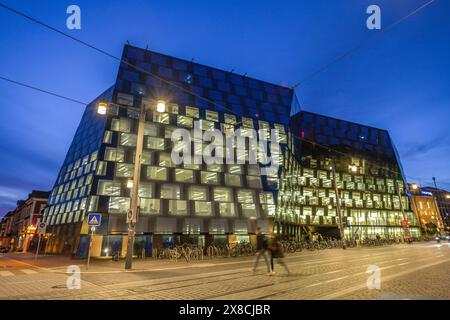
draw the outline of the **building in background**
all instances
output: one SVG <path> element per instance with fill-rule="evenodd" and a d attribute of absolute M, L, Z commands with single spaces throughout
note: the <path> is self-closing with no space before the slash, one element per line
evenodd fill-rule
<path fill-rule="evenodd" d="M 133 178 L 139 113 L 142 104 L 149 106 L 146 113 L 139 193 L 139 219 L 136 225 L 135 251 L 151 255 L 152 248 L 165 246 L 178 242 L 189 242 L 204 245 L 251 240 L 257 226 L 265 232 L 275 231 L 279 236 L 300 238 L 301 234 L 320 226 L 333 231 L 337 230 L 335 205 L 328 160 L 336 158 L 340 191 L 345 202 L 345 213 L 348 223 L 346 233 L 350 236 L 358 232 L 368 237 L 402 235 L 400 198 L 396 190 L 400 190 L 405 213 L 408 217 L 414 236 L 419 233 L 409 200 L 405 195 L 400 163 L 387 131 L 300 111 L 294 91 L 289 88 L 127 45 L 124 49 L 121 63 L 115 84 L 87 106 L 50 195 L 44 218 L 51 234 L 47 247 L 48 252 L 69 252 L 78 256 L 86 256 L 89 243 L 87 213 L 102 213 L 102 223 L 93 239 L 93 256 L 104 256 L 125 252 L 127 232 L 126 215 L 130 208 L 129 180 Z M 254 128 L 271 145 L 269 129 L 277 129 L 280 148 L 279 171 L 268 175 L 261 174 L 264 164 L 248 164 L 249 144 L 241 157 L 243 164 L 173 164 L 171 157 L 172 146 L 171 134 L 178 127 L 193 131 L 197 121 L 201 130 L 219 129 L 225 135 L 239 128 L 248 137 Z M 301 139 L 311 139 L 328 145 L 346 155 L 318 153 Z M 109 105 L 103 115 L 97 113 L 98 103 L 105 99 Z M 193 148 L 192 152 L 198 156 L 205 144 Z M 348 172 L 349 165 L 357 165 L 357 172 Z M 165 100 L 161 109 L 157 107 L 159 100 Z M 258 148 L 258 160 L 264 156 Z"/>
<path fill-rule="evenodd" d="M 445 190 L 434 187 L 422 187 L 421 190 L 432 193 L 436 201 L 441 217 L 443 225 L 444 228 L 446 232 L 450 232 L 450 191 Z"/>
<path fill-rule="evenodd" d="M 12 232 L 12 228 L 14 220 L 14 211 L 9 211 L 11 212 L 6 213 L 2 219 L 0 221 L 0 246 L 10 248 L 11 246 Z"/>
<path fill-rule="evenodd" d="M 437 233 L 441 233 L 445 230 L 442 217 L 439 208 L 434 192 L 430 191 L 429 187 L 424 188 L 420 187 L 415 184 L 411 184 L 410 189 L 412 200 L 414 210 L 417 216 L 422 230 L 425 235 L 431 236 Z"/>
<path fill-rule="evenodd" d="M 25 252 L 34 249 L 37 243 L 36 233 L 37 225 L 41 218 L 43 209 L 46 207 L 50 192 L 47 191 L 33 190 L 28 196 L 26 200 L 17 201 L 17 206 L 14 211 L 11 229 L 11 233 L 14 240 L 12 249 L 16 251 L 21 251 Z"/>

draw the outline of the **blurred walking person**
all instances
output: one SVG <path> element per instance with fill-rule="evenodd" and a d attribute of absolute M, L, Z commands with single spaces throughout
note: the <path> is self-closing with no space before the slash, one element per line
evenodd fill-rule
<path fill-rule="evenodd" d="M 263 256 L 266 264 L 268 274 L 271 274 L 272 272 L 269 261 L 269 253 L 267 240 L 263 234 L 261 232 L 261 228 L 258 227 L 256 230 L 256 256 L 254 264 L 252 271 L 255 272 L 260 259 L 261 255 Z"/>
<path fill-rule="evenodd" d="M 275 258 L 277 263 L 284 267 L 288 275 L 290 275 L 290 272 L 284 260 L 284 254 L 283 250 L 281 246 L 277 240 L 276 237 L 273 237 L 271 243 L 270 247 L 271 255 L 271 268 L 272 272 L 270 273 L 271 275 L 275 274 L 274 269 L 274 260 Z"/>

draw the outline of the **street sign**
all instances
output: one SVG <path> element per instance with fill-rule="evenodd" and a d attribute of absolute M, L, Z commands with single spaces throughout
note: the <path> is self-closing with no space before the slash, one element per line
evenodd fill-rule
<path fill-rule="evenodd" d="M 40 222 L 38 225 L 38 234 L 45 234 L 46 232 L 46 228 L 47 224 L 44 222 Z"/>
<path fill-rule="evenodd" d="M 95 227 L 102 225 L 101 224 L 101 214 L 89 214 L 88 217 L 88 226 Z"/>
<path fill-rule="evenodd" d="M 126 219 L 126 223 L 136 223 L 137 219 L 136 220 L 136 216 L 137 215 L 133 214 L 132 210 L 129 210 L 127 213 Z"/>

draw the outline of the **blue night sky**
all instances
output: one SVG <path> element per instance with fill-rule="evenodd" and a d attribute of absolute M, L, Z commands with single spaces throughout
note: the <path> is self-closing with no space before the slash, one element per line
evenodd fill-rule
<path fill-rule="evenodd" d="M 348 49 L 378 32 L 366 29 L 366 7 L 371 4 L 380 5 L 382 12 L 382 27 L 386 27 L 429 0 L 369 0 L 251 1 L 176 1 L 172 0 L 122 1 L 48 1 L 1 0 L 2 2 L 118 56 L 122 53 L 123 44 L 128 40 L 131 44 L 178 57 L 221 68 L 279 84 L 292 85 Z M 297 89 L 297 95 L 303 109 L 389 130 L 399 151 L 408 180 L 423 185 L 431 184 L 431 176 L 437 177 L 438 186 L 450 189 L 450 128 L 450 16 L 450 0 L 437 0 L 432 4 L 402 23 L 379 39 L 332 66 Z M 5 82 L 0 79 L 0 216 L 14 207 L 17 200 L 25 198 L 32 189 L 50 190 L 55 180 L 83 112 L 82 106 Z M 118 62 L 0 8 L 0 75 L 56 92 L 88 103 L 114 82 L 118 67 Z M 82 30 L 68 30 L 65 24 L 67 7 L 73 3 L 81 6 Z"/>

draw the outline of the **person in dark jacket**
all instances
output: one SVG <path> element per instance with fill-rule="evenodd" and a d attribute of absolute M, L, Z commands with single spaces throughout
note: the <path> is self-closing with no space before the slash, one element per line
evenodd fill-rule
<path fill-rule="evenodd" d="M 261 255 L 263 254 L 266 265 L 268 274 L 272 273 L 269 262 L 269 256 L 267 240 L 263 234 L 261 232 L 261 228 L 258 227 L 256 230 L 256 256 L 254 264 L 252 271 L 255 272 Z"/>
<path fill-rule="evenodd" d="M 290 272 L 284 260 L 284 254 L 283 250 L 281 246 L 277 240 L 276 237 L 273 237 L 271 243 L 270 247 L 271 255 L 271 267 L 272 271 L 271 274 L 275 274 L 274 269 L 274 259 L 276 259 L 277 263 L 284 267 L 287 272 L 289 276 Z"/>

